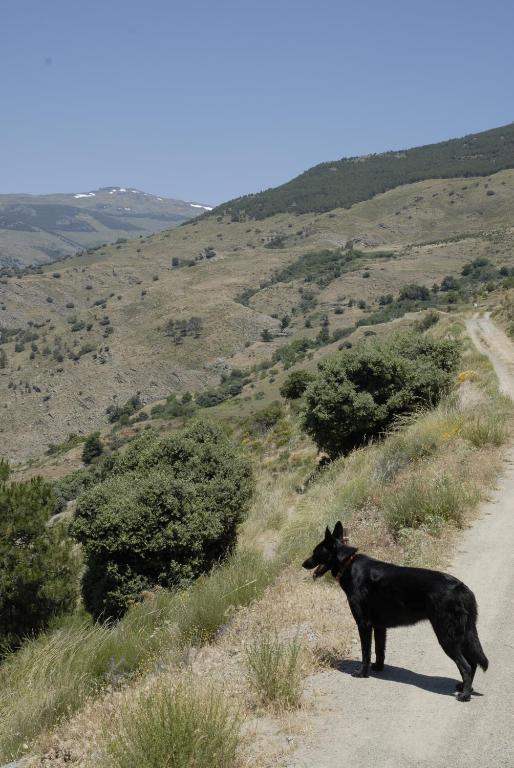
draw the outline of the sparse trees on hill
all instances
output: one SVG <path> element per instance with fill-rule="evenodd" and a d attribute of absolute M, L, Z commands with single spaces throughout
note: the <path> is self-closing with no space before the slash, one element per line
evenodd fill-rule
<path fill-rule="evenodd" d="M 165 326 L 165 334 L 171 338 L 176 345 L 180 345 L 187 336 L 191 336 L 197 340 L 200 336 L 203 328 L 203 324 L 200 317 L 194 316 L 188 319 L 179 319 L 181 320 L 170 319 Z"/>

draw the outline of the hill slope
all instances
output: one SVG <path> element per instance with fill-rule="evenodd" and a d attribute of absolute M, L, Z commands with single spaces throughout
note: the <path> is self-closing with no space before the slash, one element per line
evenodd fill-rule
<path fill-rule="evenodd" d="M 173 227 L 196 216 L 202 211 L 209 210 L 208 206 L 160 197 L 131 188 L 115 187 L 106 187 L 94 191 L 67 194 L 31 195 L 22 194 L 0 195 L 0 266 L 20 266 L 54 261 L 83 249 L 114 242 L 121 237 L 134 237 Z"/>
<path fill-rule="evenodd" d="M 315 339 L 328 319 L 331 333 L 344 329 L 378 311 L 383 294 L 397 295 L 401 285 L 415 282 L 430 287 L 448 275 L 459 276 L 464 263 L 484 258 L 511 270 L 513 246 L 514 171 L 505 170 L 489 178 L 426 181 L 403 186 L 351 207 L 320 215 L 278 215 L 254 226 L 225 217 L 197 219 L 177 229 L 108 247 L 43 268 L 42 272 L 0 278 L 0 332 L 2 337 L 0 367 L 0 401 L 4 406 L 0 428 L 3 454 L 13 460 L 35 456 L 73 432 L 87 433 L 107 423 L 106 408 L 122 403 L 140 390 L 143 402 L 152 402 L 168 395 L 218 385 L 220 373 L 232 367 L 244 368 L 270 359 L 273 352 L 294 339 Z M 262 341 L 261 334 L 267 327 L 275 338 L 270 342 Z M 279 330 L 286 314 L 290 320 L 285 330 Z M 343 249 L 351 241 L 354 250 Z"/>
<path fill-rule="evenodd" d="M 401 185 L 432 178 L 447 178 L 488 175 L 506 168 L 514 168 L 514 123 L 505 126 L 443 142 L 410 149 L 350 158 L 319 164 L 279 187 L 232 200 L 214 209 L 212 215 L 229 214 L 234 218 L 262 219 L 283 212 L 301 213 L 314 212 L 324 212 L 341 207 L 347 207 Z"/>

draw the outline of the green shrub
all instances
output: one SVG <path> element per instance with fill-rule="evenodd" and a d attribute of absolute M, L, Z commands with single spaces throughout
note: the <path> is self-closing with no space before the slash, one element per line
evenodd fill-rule
<path fill-rule="evenodd" d="M 83 545 L 86 562 L 82 591 L 86 608 L 95 616 L 120 616 L 138 593 L 157 584 L 172 587 L 195 578 L 227 554 L 235 544 L 237 527 L 247 508 L 253 491 L 249 466 L 239 458 L 223 433 L 212 425 L 197 422 L 181 432 L 161 440 L 149 432 L 132 441 L 125 452 L 117 458 L 110 477 L 85 492 L 79 499 L 72 532 Z"/>
<path fill-rule="evenodd" d="M 103 452 L 103 445 L 99 433 L 92 433 L 86 440 L 83 447 L 82 456 L 82 460 L 86 465 L 91 463 L 94 459 L 99 457 Z"/>
<path fill-rule="evenodd" d="M 439 322 L 440 317 L 438 313 L 433 310 L 427 311 L 420 320 L 416 322 L 415 327 L 419 332 L 423 332 L 427 330 Z"/>
<path fill-rule="evenodd" d="M 0 643 L 6 647 L 19 645 L 22 638 L 44 628 L 54 616 L 72 608 L 76 597 L 77 570 L 70 541 L 61 525 L 48 526 L 48 521 L 53 511 L 54 502 L 49 484 L 38 478 L 28 482 L 0 484 Z"/>
<path fill-rule="evenodd" d="M 8 462 L 4 459 L 0 459 L 0 483 L 4 483 L 8 480 L 10 473 L 10 467 Z"/>
<path fill-rule="evenodd" d="M 344 453 L 380 434 L 400 415 L 411 412 L 419 407 L 435 405 L 451 386 L 452 376 L 459 358 L 459 349 L 455 341 L 435 340 L 415 334 L 395 337 L 386 344 L 365 346 L 345 351 L 320 363 L 318 377 L 306 390 L 306 407 L 303 423 L 306 430 L 314 439 L 319 449 L 324 451 L 332 458 Z"/>
<path fill-rule="evenodd" d="M 314 374 L 306 370 L 299 370 L 291 373 L 280 388 L 280 394 L 283 398 L 291 400 L 301 398 L 308 386 L 315 378 Z"/>
<path fill-rule="evenodd" d="M 264 636 L 260 638 L 247 650 L 246 663 L 250 682 L 263 704 L 270 704 L 275 707 L 291 708 L 299 705 L 301 694 L 301 680 L 299 672 L 299 656 L 301 648 L 297 640 L 287 643 L 283 642 L 276 638 Z"/>
<path fill-rule="evenodd" d="M 278 401 L 274 401 L 266 407 L 258 411 L 246 420 L 244 426 L 246 432 L 250 434 L 263 435 L 275 426 L 280 419 L 284 416 L 284 410 L 282 404 Z"/>
<path fill-rule="evenodd" d="M 164 684 L 144 693 L 134 701 L 130 701 L 123 710 L 114 736 L 109 733 L 106 738 L 106 754 L 103 766 L 112 768 L 235 768 L 240 741 L 240 720 L 227 703 L 220 688 L 187 679 L 174 689 Z"/>
<path fill-rule="evenodd" d="M 130 416 L 136 412 L 142 405 L 139 391 L 137 393 L 129 398 L 124 405 L 111 405 L 107 407 L 106 412 L 110 423 L 115 423 L 125 419 L 125 423 L 127 423 Z"/>

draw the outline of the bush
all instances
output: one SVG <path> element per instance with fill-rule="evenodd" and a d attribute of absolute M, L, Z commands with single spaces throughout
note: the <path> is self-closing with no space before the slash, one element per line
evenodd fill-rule
<path fill-rule="evenodd" d="M 263 637 L 256 641 L 247 651 L 246 662 L 250 681 L 263 704 L 270 704 L 276 707 L 292 708 L 299 705 L 301 694 L 301 680 L 299 672 L 299 662 L 300 646 L 298 642 L 285 643 L 275 638 Z"/>
<path fill-rule="evenodd" d="M 319 448 L 333 458 L 350 450 L 383 432 L 399 415 L 411 412 L 416 408 L 435 405 L 451 386 L 452 376 L 460 356 L 456 342 L 445 340 L 438 341 L 417 335 L 393 338 L 388 344 L 379 346 L 371 345 L 345 351 L 320 363 L 318 377 L 308 388 L 305 395 L 307 404 L 303 424 L 305 429 L 313 438 Z"/>
<path fill-rule="evenodd" d="M 129 702 L 122 711 L 115 736 L 109 733 L 107 737 L 106 758 L 102 765 L 111 768 L 205 768 L 235 768 L 240 740 L 240 720 L 225 700 L 221 689 L 210 685 L 196 683 L 191 679 L 187 679 L 173 690 L 164 683 Z"/>
<path fill-rule="evenodd" d="M 263 435 L 275 426 L 280 419 L 284 416 L 284 412 L 283 407 L 279 401 L 273 401 L 270 405 L 258 411 L 252 416 L 247 419 L 245 423 L 245 428 L 246 432 L 252 434 Z"/>
<path fill-rule="evenodd" d="M 54 502 L 50 486 L 39 477 L 28 482 L 5 484 L 0 484 L 0 643 L 5 647 L 18 646 L 24 637 L 44 628 L 54 616 L 73 607 L 76 595 L 76 568 L 69 539 L 60 525 L 49 526 L 48 521 L 53 511 Z"/>
<path fill-rule="evenodd" d="M 82 456 L 82 460 L 86 465 L 91 463 L 96 458 L 100 456 L 103 452 L 103 445 L 99 435 L 99 433 L 94 433 L 86 439 L 83 447 Z"/>
<path fill-rule="evenodd" d="M 280 395 L 286 399 L 293 400 L 302 397 L 309 384 L 314 380 L 315 376 L 310 372 L 306 370 L 299 370 L 291 373 L 280 388 Z"/>
<path fill-rule="evenodd" d="M 430 310 L 425 313 L 421 319 L 415 323 L 415 329 L 421 333 L 427 330 L 439 322 L 440 317 L 438 313 L 434 310 Z"/>
<path fill-rule="evenodd" d="M 146 433 L 131 442 L 125 452 L 118 457 L 108 478 L 84 493 L 79 499 L 72 532 L 83 545 L 86 565 L 82 588 L 85 606 L 95 616 L 119 617 L 138 593 L 156 585 L 172 587 L 187 582 L 209 569 L 232 549 L 236 539 L 236 529 L 248 506 L 252 491 L 252 483 L 248 464 L 240 460 L 221 430 L 202 422 L 196 422 L 180 433 L 161 440 L 151 433 Z"/>
<path fill-rule="evenodd" d="M 402 287 L 399 292 L 399 300 L 416 300 L 425 301 L 430 298 L 430 292 L 427 287 L 416 284 L 409 284 Z"/>
<path fill-rule="evenodd" d="M 125 419 L 125 423 L 128 423 L 128 420 L 142 405 L 139 391 L 138 392 L 127 400 L 124 405 L 111 405 L 107 407 L 106 412 L 110 423 L 115 423 Z"/>
<path fill-rule="evenodd" d="M 4 483 L 8 480 L 10 473 L 10 467 L 8 462 L 4 459 L 0 459 L 0 484 Z"/>

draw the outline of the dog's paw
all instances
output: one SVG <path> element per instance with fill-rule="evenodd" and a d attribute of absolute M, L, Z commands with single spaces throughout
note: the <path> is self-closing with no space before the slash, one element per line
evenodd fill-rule
<path fill-rule="evenodd" d="M 460 702 L 469 702 L 471 698 L 470 694 L 466 694 L 462 692 L 458 694 L 457 699 Z"/>
<path fill-rule="evenodd" d="M 361 668 L 361 669 L 352 672 L 352 677 L 359 678 L 367 678 L 369 677 L 369 673 L 368 671 Z"/>
<path fill-rule="evenodd" d="M 384 665 L 385 664 L 376 662 L 371 664 L 371 670 L 377 672 L 382 672 L 384 669 Z"/>
<path fill-rule="evenodd" d="M 459 683 L 457 683 L 455 689 L 456 692 L 462 692 L 463 690 L 463 683 L 461 682 Z M 471 692 L 472 694 L 474 690 L 474 689 L 472 687 Z"/>

